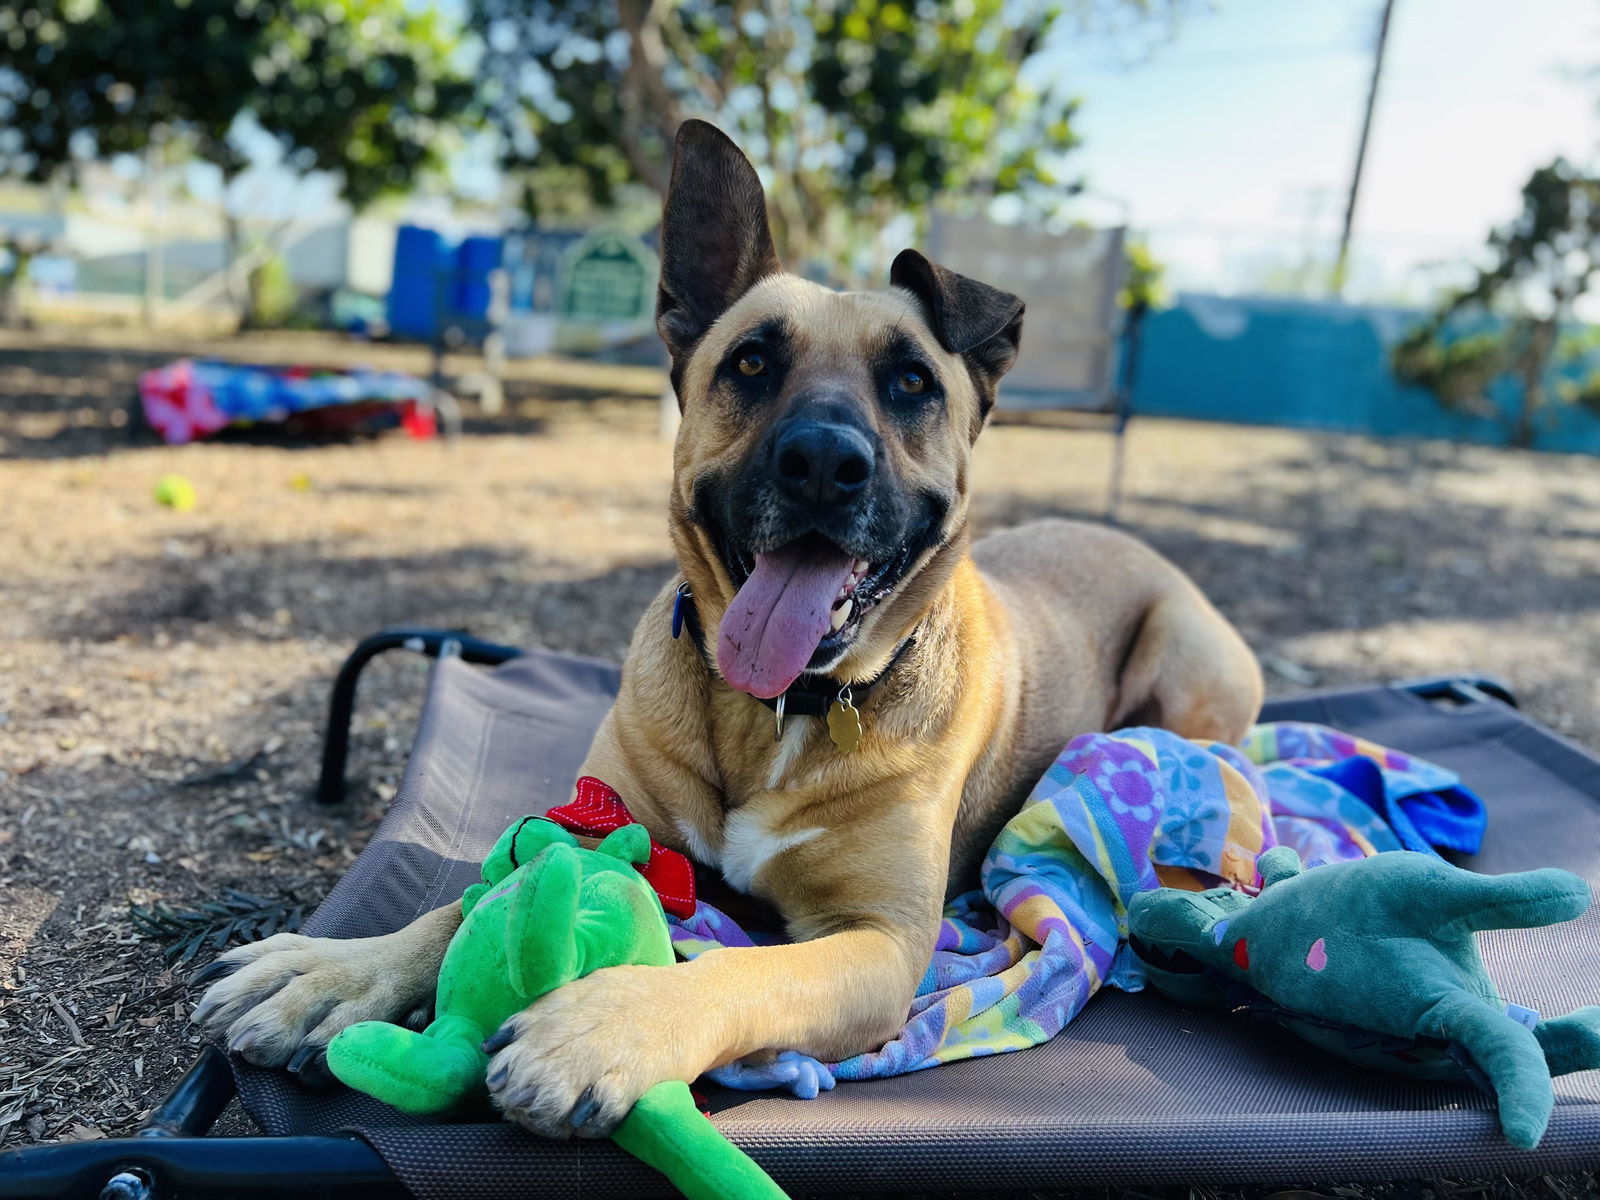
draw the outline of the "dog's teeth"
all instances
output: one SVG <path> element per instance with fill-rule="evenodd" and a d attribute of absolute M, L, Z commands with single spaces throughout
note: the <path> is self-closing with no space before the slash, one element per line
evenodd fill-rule
<path fill-rule="evenodd" d="M 854 602 L 847 599 L 833 609 L 831 619 L 831 627 L 833 631 L 839 631 L 849 620 L 854 608 Z"/>
<path fill-rule="evenodd" d="M 870 566 L 869 561 L 863 558 L 859 558 L 853 563 L 852 572 L 858 576 L 865 575 Z"/>

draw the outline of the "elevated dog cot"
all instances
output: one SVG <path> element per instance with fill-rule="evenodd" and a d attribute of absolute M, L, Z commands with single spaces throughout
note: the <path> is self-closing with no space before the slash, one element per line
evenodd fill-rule
<path fill-rule="evenodd" d="M 844 1084 L 815 1100 L 703 1088 L 717 1125 L 795 1195 L 893 1192 L 978 1193 L 1095 1187 L 1519 1176 L 1600 1168 L 1600 1071 L 1558 1078 L 1556 1113 L 1537 1152 L 1517 1151 L 1502 1138 L 1489 1097 L 1467 1088 L 1402 1079 L 1348 1066 L 1267 1023 L 1184 1011 L 1153 994 L 1104 991 L 1052 1042 L 1025 1052 L 962 1061 L 896 1078 Z M 257 1070 L 210 1047 L 135 1139 L 28 1148 L 0 1156 L 0 1196 L 195 1196 L 640 1197 L 673 1195 L 664 1180 L 608 1142 L 538 1140 L 505 1123 L 443 1123 L 407 1116 L 349 1090 L 311 1091 L 283 1072 Z M 441 631 L 400 629 L 367 640 L 350 659 L 336 684 L 321 796 L 335 801 L 342 791 L 346 732 L 360 667 L 376 653 L 401 646 L 437 657 L 411 759 L 391 808 L 365 851 L 304 928 L 307 933 L 353 938 L 387 932 L 461 895 L 490 844 L 513 816 L 565 801 L 591 735 L 619 684 L 616 665 L 544 651 L 524 653 Z M 1454 768 L 1488 803 L 1491 826 L 1482 852 L 1462 865 L 1494 873 L 1555 864 L 1600 885 L 1600 760 L 1517 712 L 1509 692 L 1487 680 L 1445 679 L 1316 693 L 1269 704 L 1266 719 L 1320 721 Z M 1487 962 L 1509 997 L 1552 1014 L 1593 1002 L 1600 978 L 1600 910 L 1563 928 L 1494 932 L 1482 939 Z M 264 1137 L 204 1136 L 236 1094 Z"/>

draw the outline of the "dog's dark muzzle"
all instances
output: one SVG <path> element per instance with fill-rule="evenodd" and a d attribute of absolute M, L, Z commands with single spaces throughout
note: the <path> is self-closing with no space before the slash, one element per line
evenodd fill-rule
<path fill-rule="evenodd" d="M 754 557 L 808 539 L 820 550 L 825 542 L 839 552 L 869 563 L 874 570 L 861 578 L 864 583 L 906 561 L 935 532 L 947 506 L 935 498 L 907 492 L 881 440 L 842 404 L 815 401 L 798 406 L 778 419 L 734 473 L 702 475 L 694 489 L 699 522 L 708 530 L 736 588 L 753 570 Z"/>
<path fill-rule="evenodd" d="M 866 495 L 877 466 L 874 445 L 862 431 L 848 424 L 804 418 L 784 421 L 772 432 L 767 455 L 772 479 L 780 493 L 797 506 L 814 510 L 820 516 L 860 504 Z"/>

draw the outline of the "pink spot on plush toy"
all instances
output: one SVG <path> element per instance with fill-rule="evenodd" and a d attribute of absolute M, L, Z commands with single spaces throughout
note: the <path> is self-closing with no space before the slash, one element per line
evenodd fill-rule
<path fill-rule="evenodd" d="M 1307 965 L 1314 971 L 1321 972 L 1326 968 L 1328 960 L 1325 939 L 1319 938 L 1312 945 L 1306 959 Z"/>

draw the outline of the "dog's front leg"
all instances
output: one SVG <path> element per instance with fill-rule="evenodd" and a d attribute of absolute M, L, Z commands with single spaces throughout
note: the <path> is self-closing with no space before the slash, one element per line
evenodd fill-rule
<path fill-rule="evenodd" d="M 363 1020 L 381 1020 L 421 1027 L 431 1015 L 438 972 L 444 953 L 461 920 L 459 904 L 446 904 L 392 934 L 360 939 L 316 938 L 284 933 L 228 951 L 195 976 L 197 982 L 214 981 L 195 1008 L 192 1019 L 212 1037 L 258 1066 L 287 1066 L 309 1083 L 329 1083 L 325 1054 L 328 1042 L 342 1029 Z"/>
<path fill-rule="evenodd" d="M 487 1079 L 496 1103 L 515 1121 L 536 1132 L 551 1136 L 608 1134 L 650 1086 L 667 1079 L 693 1080 L 707 1069 L 763 1049 L 795 1048 L 827 1061 L 881 1045 L 902 1027 L 921 969 L 912 971 L 906 949 L 891 933 L 859 927 L 793 945 L 711 951 L 694 960 L 667 967 L 613 967 L 579 979 L 544 997 L 509 1021 L 486 1045 L 496 1050 Z"/>
<path fill-rule="evenodd" d="M 922 845 L 926 862 L 906 862 L 904 842 L 895 843 L 895 864 L 858 863 L 847 869 L 846 895 L 828 886 L 846 872 L 845 858 L 835 858 L 810 875 L 800 863 L 778 863 L 796 884 L 774 890 L 795 931 L 817 935 L 789 945 L 717 950 L 669 967 L 622 966 L 598 971 L 550 993 L 513 1018 L 490 1041 L 489 1087 L 499 1107 L 514 1120 L 540 1134 L 601 1136 L 613 1129 L 648 1088 L 666 1079 L 691 1081 L 708 1069 L 758 1051 L 796 1049 L 828 1062 L 877 1047 L 901 1030 L 938 933 L 948 836 Z M 851 833 L 840 831 L 788 852 L 819 860 L 827 856 L 823 841 L 857 846 Z"/>

